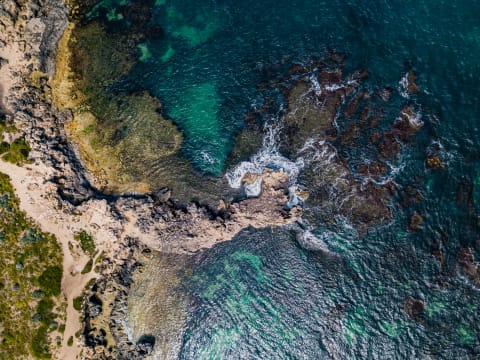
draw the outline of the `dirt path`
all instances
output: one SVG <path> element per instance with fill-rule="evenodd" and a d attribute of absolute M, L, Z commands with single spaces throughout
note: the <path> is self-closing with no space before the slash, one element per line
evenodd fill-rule
<path fill-rule="evenodd" d="M 8 174 L 20 200 L 20 207 L 40 226 L 42 230 L 54 234 L 60 243 L 64 253 L 62 289 L 68 304 L 66 324 L 62 346 L 57 356 L 61 360 L 77 359 L 81 349 L 81 342 L 75 338 L 75 333 L 82 328 L 79 320 L 80 314 L 73 307 L 73 299 L 81 294 L 88 281 L 97 275 L 93 271 L 82 276 L 81 272 L 89 258 L 85 255 L 74 256 L 69 249 L 69 242 L 75 243 L 74 234 L 82 229 L 94 234 L 97 249 L 113 255 L 116 248 L 116 237 L 109 229 L 113 228 L 115 224 L 108 224 L 107 204 L 96 200 L 95 206 L 85 206 L 82 212 L 77 215 L 70 214 L 63 210 L 59 209 L 55 197 L 56 188 L 53 184 L 47 183 L 44 179 L 48 177 L 48 168 L 36 165 L 21 167 L 0 161 L 0 172 Z M 70 336 L 74 336 L 74 344 L 70 347 L 66 344 Z"/>

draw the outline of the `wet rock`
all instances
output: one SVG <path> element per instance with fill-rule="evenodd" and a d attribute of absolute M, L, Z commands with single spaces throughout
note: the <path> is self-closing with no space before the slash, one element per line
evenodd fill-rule
<path fill-rule="evenodd" d="M 98 316 L 102 313 L 102 302 L 96 295 L 92 295 L 89 299 L 87 304 L 87 308 L 86 310 L 91 318 L 94 318 Z"/>
<path fill-rule="evenodd" d="M 420 89 L 416 83 L 417 76 L 416 75 L 413 71 L 409 71 L 407 75 L 407 80 L 408 84 L 407 86 L 407 90 L 409 94 L 415 94 L 421 91 L 420 90 Z"/>
<path fill-rule="evenodd" d="M 369 139 L 372 144 L 377 145 L 378 145 L 381 139 L 382 139 L 382 135 L 379 131 L 375 131 L 370 137 Z"/>
<path fill-rule="evenodd" d="M 322 84 L 333 84 L 340 83 L 342 79 L 342 70 L 338 69 L 334 71 L 323 71 L 319 73 L 319 78 Z"/>
<path fill-rule="evenodd" d="M 416 299 L 412 297 L 408 297 L 404 302 L 403 307 L 403 309 L 406 315 L 412 319 L 418 322 L 423 322 L 425 318 L 424 309 L 424 305 L 423 301 Z"/>
<path fill-rule="evenodd" d="M 348 118 L 352 117 L 357 111 L 358 108 L 361 101 L 364 101 L 369 100 L 369 95 L 368 90 L 363 90 L 358 93 L 346 106 L 344 112 L 345 117 Z"/>
<path fill-rule="evenodd" d="M 480 263 L 476 262 L 475 263 L 475 259 L 472 248 L 462 248 L 459 253 L 458 258 L 459 265 L 463 273 L 465 273 L 470 279 L 472 281 L 477 284 L 480 284 Z"/>
<path fill-rule="evenodd" d="M 372 110 L 370 107 L 366 106 L 367 107 L 364 107 L 360 114 L 360 115 L 359 119 L 362 124 L 365 124 L 370 116 L 371 112 L 372 114 Z"/>
<path fill-rule="evenodd" d="M 408 207 L 419 203 L 423 201 L 424 198 L 421 192 L 417 188 L 412 185 L 406 185 L 402 190 L 400 194 L 401 198 L 400 199 L 400 204 L 404 207 Z"/>
<path fill-rule="evenodd" d="M 417 133 L 423 125 L 423 121 L 421 119 L 421 115 L 417 112 L 413 103 L 409 103 L 402 108 L 400 118 L 395 122 L 393 127 L 395 134 L 403 141 L 407 141 L 409 138 Z"/>
<path fill-rule="evenodd" d="M 309 194 L 308 191 L 299 189 L 295 189 L 294 192 L 295 196 L 296 196 L 303 201 L 305 201 L 309 198 Z"/>
<path fill-rule="evenodd" d="M 415 213 L 410 217 L 409 224 L 409 229 L 413 231 L 418 230 L 423 223 L 424 222 L 424 218 L 421 214 L 417 213 Z"/>
<path fill-rule="evenodd" d="M 154 337 L 150 335 L 144 335 L 140 337 L 140 338 L 137 342 L 135 349 L 139 356 L 147 356 L 153 351 L 155 343 L 155 337 Z"/>
<path fill-rule="evenodd" d="M 257 182 L 259 178 L 259 174 L 251 173 L 246 173 L 243 177 L 242 179 L 242 183 L 249 184 L 247 185 L 252 185 L 256 183 Z"/>
<path fill-rule="evenodd" d="M 167 203 L 170 199 L 172 194 L 171 190 L 167 187 L 163 187 L 159 189 L 153 194 L 153 197 L 156 202 L 163 203 Z"/>
<path fill-rule="evenodd" d="M 310 70 L 306 67 L 301 65 L 294 64 L 296 65 L 291 66 L 289 70 L 288 69 L 288 74 L 292 75 L 303 74 L 307 73 Z"/>
<path fill-rule="evenodd" d="M 385 163 L 377 161 L 367 164 L 362 164 L 358 165 L 357 170 L 359 174 L 365 177 L 369 177 L 373 179 L 377 179 L 387 174 L 388 170 L 388 166 Z"/>
<path fill-rule="evenodd" d="M 349 144 L 354 142 L 360 137 L 361 131 L 359 124 L 355 123 L 351 123 L 353 124 L 350 124 L 342 135 L 341 140 L 342 144 Z"/>
<path fill-rule="evenodd" d="M 457 189 L 456 196 L 456 202 L 459 207 L 467 210 L 468 211 L 473 211 L 474 205 L 474 199 L 473 195 L 474 187 L 472 183 L 470 182 L 464 181 L 459 184 Z"/>
<path fill-rule="evenodd" d="M 390 101 L 393 93 L 393 89 L 390 87 L 386 87 L 381 89 L 377 92 L 377 94 L 382 100 L 386 102 Z"/>
<path fill-rule="evenodd" d="M 442 269 L 444 265 L 444 257 L 442 252 L 440 248 L 439 248 L 432 251 L 432 255 L 435 257 L 439 264 Z"/>
<path fill-rule="evenodd" d="M 442 170 L 443 168 L 443 164 L 439 156 L 429 156 L 426 160 L 426 164 L 429 169 L 438 170 Z"/>
<path fill-rule="evenodd" d="M 383 158 L 388 159 L 393 159 L 397 157 L 400 151 L 400 144 L 396 139 L 393 133 L 388 133 L 383 136 L 383 137 L 381 141 L 378 145 L 378 149 L 379 153 Z"/>
<path fill-rule="evenodd" d="M 163 38 L 165 36 L 165 32 L 163 28 L 159 25 L 155 25 L 148 27 L 145 31 L 145 35 L 150 38 L 157 39 Z"/>

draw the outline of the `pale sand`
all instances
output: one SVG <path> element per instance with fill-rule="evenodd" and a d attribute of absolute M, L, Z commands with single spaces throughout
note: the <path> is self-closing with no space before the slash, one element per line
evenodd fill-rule
<path fill-rule="evenodd" d="M 63 263 L 64 273 L 62 284 L 62 289 L 68 303 L 66 326 L 62 346 L 57 355 L 59 359 L 77 359 L 81 349 L 81 342 L 75 338 L 75 332 L 82 328 L 79 318 L 80 314 L 73 307 L 73 299 L 81 294 L 89 280 L 96 275 L 93 271 L 89 274 L 81 275 L 81 271 L 88 260 L 87 256 L 83 255 L 76 259 L 70 252 L 68 242 L 75 243 L 74 235 L 77 231 L 85 230 L 93 234 L 95 239 L 98 250 L 113 255 L 118 251 L 116 237 L 110 229 L 118 224 L 108 222 L 110 218 L 107 213 L 108 207 L 105 202 L 95 201 L 95 206 L 85 205 L 79 215 L 71 215 L 57 208 L 55 199 L 56 187 L 50 183 L 46 183 L 44 179 L 48 178 L 49 172 L 48 168 L 44 166 L 34 165 L 22 167 L 0 161 L 0 172 L 7 174 L 11 177 L 12 183 L 20 200 L 20 206 L 42 229 L 55 235 L 61 245 L 64 255 Z M 74 337 L 74 344 L 71 348 L 67 346 L 67 341 L 70 336 Z"/>

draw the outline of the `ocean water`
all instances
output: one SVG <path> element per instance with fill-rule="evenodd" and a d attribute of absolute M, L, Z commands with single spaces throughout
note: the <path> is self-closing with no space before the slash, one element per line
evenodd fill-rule
<path fill-rule="evenodd" d="M 347 224 L 310 229 L 323 246 L 321 252 L 303 249 L 290 230 L 246 230 L 230 242 L 219 245 L 195 258 L 191 276 L 185 278 L 183 287 L 195 300 L 189 314 L 179 359 L 476 359 L 480 357 L 480 288 L 459 270 L 458 255 L 461 248 L 470 246 L 480 260 L 479 212 L 480 208 L 480 61 L 480 1 L 409 0 L 383 1 L 202 0 L 194 3 L 184 0 L 158 0 L 150 4 L 151 21 L 164 29 L 164 37 L 144 39 L 138 46 L 138 60 L 125 82 L 130 86 L 146 88 L 162 101 L 165 112 L 186 135 L 182 153 L 200 171 L 222 177 L 237 132 L 243 127 L 245 112 L 263 101 L 256 86 L 266 78 L 265 69 L 272 64 L 305 63 L 331 49 L 347 54 L 347 70 L 368 69 L 368 86 L 391 86 L 399 96 L 399 81 L 410 67 L 416 72 L 421 90 L 415 100 L 421 111 L 424 127 L 418 139 L 402 153 L 394 179 L 401 187 L 415 183 L 425 200 L 411 209 L 402 208 L 397 197 L 392 202 L 394 220 L 360 235 Z M 124 22 L 118 8 L 129 4 L 128 0 L 104 0 L 91 12 L 91 19 L 96 19 L 98 9 L 105 8 L 110 23 Z M 404 304 L 407 298 L 419 299 L 425 304 L 421 319 L 416 321 L 405 315 Z M 425 157 L 433 147 L 441 155 L 445 169 L 436 173 L 426 168 Z M 414 211 L 425 214 L 425 222 L 418 231 L 408 231 L 408 220 Z M 444 258 L 442 266 L 432 254 L 439 247 Z"/>

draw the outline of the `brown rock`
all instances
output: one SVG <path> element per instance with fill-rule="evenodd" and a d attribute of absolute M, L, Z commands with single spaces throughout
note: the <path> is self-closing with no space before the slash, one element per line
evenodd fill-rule
<path fill-rule="evenodd" d="M 255 173 L 247 173 L 243 176 L 242 181 L 242 183 L 249 184 L 247 185 L 252 185 L 256 183 L 259 178 L 259 175 Z"/>
<path fill-rule="evenodd" d="M 407 90 L 409 94 L 415 94 L 419 92 L 420 92 L 420 88 L 418 86 L 415 82 L 417 77 L 416 78 L 416 74 L 412 71 L 409 71 L 407 75 L 407 82 L 408 80 Z"/>
<path fill-rule="evenodd" d="M 392 133 L 388 133 L 384 135 L 382 140 L 378 146 L 378 149 L 381 156 L 387 159 L 391 159 L 396 158 L 400 150 L 400 145 L 393 134 Z"/>
<path fill-rule="evenodd" d="M 444 261 L 444 257 L 440 249 L 435 249 L 432 253 L 432 255 L 436 258 L 439 263 L 441 267 L 443 267 Z"/>
<path fill-rule="evenodd" d="M 412 205 L 420 203 L 424 198 L 420 191 L 412 185 L 408 185 L 402 190 L 401 194 L 401 198 L 400 203 L 403 207 L 408 207 Z"/>
<path fill-rule="evenodd" d="M 288 74 L 293 75 L 299 74 L 303 74 L 308 72 L 308 70 L 305 66 L 297 65 L 298 64 L 294 65 L 288 70 Z"/>
<path fill-rule="evenodd" d="M 424 221 L 424 217 L 420 214 L 416 213 L 412 215 L 409 221 L 409 229 L 414 231 L 418 229 L 422 224 Z"/>
<path fill-rule="evenodd" d="M 412 297 L 407 297 L 404 302 L 403 309 L 407 316 L 408 316 L 412 319 L 418 322 L 423 322 L 424 320 L 424 303 L 420 300 L 416 299 Z"/>
<path fill-rule="evenodd" d="M 370 177 L 376 179 L 386 174 L 388 170 L 388 168 L 386 164 L 382 162 L 373 162 L 369 164 L 360 164 L 357 169 L 360 175 L 361 175 L 365 177 Z"/>
<path fill-rule="evenodd" d="M 420 119 L 417 113 L 413 103 L 409 103 L 402 108 L 400 118 L 394 123 L 393 128 L 396 135 L 402 139 L 402 141 L 407 141 L 409 138 L 417 133 L 423 125 L 423 123 Z"/>
<path fill-rule="evenodd" d="M 426 164 L 428 168 L 435 170 L 442 170 L 443 168 L 443 164 L 439 156 L 431 156 L 426 159 Z"/>
<path fill-rule="evenodd" d="M 387 102 L 390 101 L 391 98 L 393 93 L 393 89 L 389 87 L 385 87 L 385 88 L 379 90 L 377 94 L 382 100 Z"/>
<path fill-rule="evenodd" d="M 476 262 L 474 256 L 473 252 L 471 248 L 461 248 L 459 254 L 458 259 L 460 267 L 463 273 L 465 273 L 475 284 L 480 284 L 480 264 Z"/>
<path fill-rule="evenodd" d="M 382 136 L 380 132 L 377 131 L 373 133 L 370 137 L 370 142 L 373 144 L 378 144 L 378 143 L 380 140 Z"/>
<path fill-rule="evenodd" d="M 360 136 L 361 131 L 360 126 L 356 123 L 351 123 L 347 128 L 343 134 L 342 133 L 341 142 L 344 144 L 348 144 L 356 141 Z"/>
<path fill-rule="evenodd" d="M 296 189 L 294 192 L 296 196 L 302 200 L 302 201 L 306 201 L 308 199 L 309 195 L 309 193 L 308 192 L 304 190 Z"/>
<path fill-rule="evenodd" d="M 322 84 L 328 85 L 341 82 L 342 78 L 342 71 L 340 70 L 335 70 L 337 71 L 333 71 L 327 72 L 329 71 L 324 71 L 319 74 L 319 79 L 321 80 Z"/>

